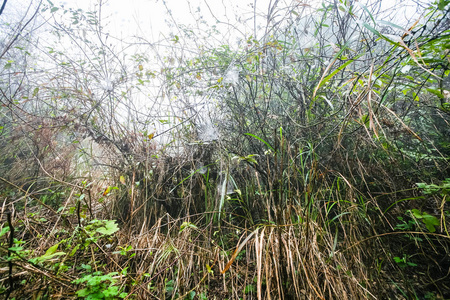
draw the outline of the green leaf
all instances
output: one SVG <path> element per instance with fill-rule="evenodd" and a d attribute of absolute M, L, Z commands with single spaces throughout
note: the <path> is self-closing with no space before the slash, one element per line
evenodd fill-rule
<path fill-rule="evenodd" d="M 427 91 L 437 96 L 438 98 L 443 99 L 444 97 L 440 90 L 436 88 L 432 87 L 431 88 L 427 88 Z"/>
<path fill-rule="evenodd" d="M 450 0 L 440 0 L 438 5 L 438 9 L 440 10 L 444 10 L 446 6 L 450 3 Z"/>
<path fill-rule="evenodd" d="M 435 226 L 439 226 L 440 225 L 439 221 L 436 217 L 424 212 L 423 213 L 416 209 L 412 209 L 411 211 L 414 217 L 418 218 L 416 219 L 421 219 L 422 221 L 425 225 L 428 230 L 432 233 L 436 231 L 436 230 Z"/>
<path fill-rule="evenodd" d="M 403 262 L 403 259 L 399 257 L 393 257 L 393 258 L 396 263 L 400 263 Z"/>
<path fill-rule="evenodd" d="M 421 212 L 417 209 L 412 209 L 411 211 L 414 216 L 415 217 L 419 219 L 422 219 L 423 217 Z"/>
<path fill-rule="evenodd" d="M 0 233 L 0 237 L 4 235 L 5 234 L 10 231 L 10 230 L 9 226 L 4 226 L 6 227 L 3 227 Z"/>
<path fill-rule="evenodd" d="M 375 25 L 375 22 L 376 24 L 375 20 L 372 15 L 368 8 L 363 4 L 359 2 L 357 2 L 358 5 L 363 8 L 363 9 L 369 16 Z"/>
<path fill-rule="evenodd" d="M 422 220 L 424 223 L 427 229 L 432 233 L 436 231 L 435 226 L 439 226 L 439 220 L 435 217 L 431 215 L 425 213 Z"/>
<path fill-rule="evenodd" d="M 50 255 L 46 255 L 46 254 L 42 256 L 37 258 L 37 262 L 42 262 L 53 258 L 59 256 L 65 255 L 67 253 L 63 252 L 58 252 L 54 253 Z"/>
<path fill-rule="evenodd" d="M 105 235 L 111 235 L 118 231 L 119 229 L 118 225 L 117 225 L 115 220 L 107 220 L 109 221 L 104 221 L 104 225 L 101 227 L 96 229 L 97 232 L 102 234 Z"/>
<path fill-rule="evenodd" d="M 108 287 L 108 289 L 104 291 L 103 292 L 104 296 L 107 297 L 113 297 L 118 295 L 119 291 L 119 287 L 115 286 L 110 286 L 112 287 Z"/>
<path fill-rule="evenodd" d="M 342 70 L 343 70 L 350 64 L 365 54 L 363 53 L 347 61 L 331 73 L 323 79 L 315 89 L 316 91 L 332 78 L 339 72 Z M 315 102 L 313 101 L 311 101 L 311 105 L 310 106 Z M 344 47 L 343 48 L 344 50 Z"/>
<path fill-rule="evenodd" d="M 49 248 L 44 255 L 45 256 L 49 256 L 53 254 L 57 251 L 59 244 L 60 243 L 56 244 Z"/>
<path fill-rule="evenodd" d="M 194 300 L 196 293 L 195 291 L 190 291 L 192 292 L 189 292 L 188 296 L 190 300 Z"/>
<path fill-rule="evenodd" d="M 425 183 L 416 183 L 416 185 L 419 186 L 417 187 L 422 189 L 425 188 L 427 184 Z"/>
<path fill-rule="evenodd" d="M 54 7 L 51 9 L 51 13 L 53 13 L 59 10 L 59 8 L 58 7 Z"/>
<path fill-rule="evenodd" d="M 213 272 L 209 264 L 206 264 L 206 266 L 208 273 L 213 273 Z"/>
<path fill-rule="evenodd" d="M 38 94 L 39 90 L 39 87 L 36 87 L 33 92 L 33 97 L 34 97 Z"/>
<path fill-rule="evenodd" d="M 258 140 L 262 142 L 268 146 L 272 151 L 276 152 L 274 148 L 267 142 L 261 138 L 253 134 L 249 133 L 245 133 L 245 135 L 247 135 L 253 137 Z"/>
<path fill-rule="evenodd" d="M 180 233 L 186 229 L 187 228 L 199 229 L 198 228 L 198 227 L 190 222 L 183 222 L 180 227 L 180 229 L 179 233 Z"/>
<path fill-rule="evenodd" d="M 89 294 L 90 296 L 90 292 L 89 289 L 85 288 L 84 289 L 78 290 L 76 293 L 78 297 L 84 298 L 88 296 Z"/>
<path fill-rule="evenodd" d="M 435 227 L 431 224 L 429 223 L 425 223 L 426 228 L 430 231 L 428 232 L 434 233 L 436 231 Z"/>
<path fill-rule="evenodd" d="M 23 247 L 19 246 L 14 246 L 7 249 L 14 252 L 17 252 L 23 250 Z"/>
<path fill-rule="evenodd" d="M 400 30 L 403 32 L 406 32 L 406 29 L 400 26 L 395 24 L 388 21 L 380 20 L 378 20 L 379 25 L 380 24 L 383 24 Z"/>
<path fill-rule="evenodd" d="M 363 23 L 363 26 L 375 35 L 380 36 L 382 35 L 374 28 L 368 24 L 367 23 Z"/>

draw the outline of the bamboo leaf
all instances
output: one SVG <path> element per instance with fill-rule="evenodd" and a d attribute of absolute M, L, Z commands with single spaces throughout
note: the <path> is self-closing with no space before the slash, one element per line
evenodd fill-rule
<path fill-rule="evenodd" d="M 382 20 L 377 20 L 378 24 L 383 24 L 391 27 L 394 28 L 398 29 L 404 32 L 409 32 L 404 28 L 391 22 Z"/>
<path fill-rule="evenodd" d="M 375 25 L 375 23 L 376 23 L 374 18 L 373 17 L 373 16 L 366 6 L 363 4 L 359 2 L 356 2 L 369 16 Z"/>
<path fill-rule="evenodd" d="M 363 23 L 363 26 L 367 29 L 374 34 L 378 36 L 381 36 L 381 34 L 374 28 L 368 24 L 367 23 Z"/>
<path fill-rule="evenodd" d="M 249 133 L 246 133 L 244 134 L 252 137 L 262 142 L 268 146 L 272 151 L 276 152 L 274 148 L 267 142 L 261 138 L 253 134 Z"/>
<path fill-rule="evenodd" d="M 221 274 L 223 274 L 229 269 L 236 258 L 242 249 L 246 244 L 252 237 L 255 234 L 259 231 L 259 228 L 257 228 L 257 229 L 247 236 L 247 237 L 240 245 L 239 243 L 231 258 L 225 267 L 221 272 Z"/>
<path fill-rule="evenodd" d="M 351 59 L 347 61 L 331 73 L 327 76 L 322 79 L 316 87 L 314 91 L 313 98 L 314 100 L 317 90 L 321 87 L 327 82 L 331 79 L 338 73 L 342 70 L 343 70 L 349 65 L 360 57 L 365 54 L 363 53 L 359 55 L 358 55 L 352 59 Z M 312 100 L 311 105 L 315 102 L 313 101 Z"/>

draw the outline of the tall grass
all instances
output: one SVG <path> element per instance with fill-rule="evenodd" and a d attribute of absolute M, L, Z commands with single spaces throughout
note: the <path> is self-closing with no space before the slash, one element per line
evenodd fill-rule
<path fill-rule="evenodd" d="M 15 279 L 12 293 L 17 299 L 27 294 L 55 298 L 73 297 L 83 286 L 74 284 L 74 280 L 92 273 L 113 274 L 114 283 L 127 299 L 370 299 L 397 297 L 401 295 L 419 297 L 431 289 L 415 285 L 416 281 L 407 275 L 411 272 L 438 289 L 443 296 L 449 291 L 445 283 L 446 270 L 436 262 L 447 263 L 442 251 L 448 247 L 448 235 L 427 232 L 420 220 L 408 219 L 408 227 L 399 227 L 400 217 L 407 218 L 400 206 L 406 202 L 388 198 L 397 194 L 417 193 L 417 189 L 394 191 L 390 194 L 380 194 L 378 198 L 363 190 L 365 178 L 344 176 L 345 170 L 332 169 L 323 164 L 313 145 L 300 147 L 280 137 L 279 147 L 254 161 L 225 159 L 229 163 L 237 164 L 229 167 L 236 188 L 232 194 L 222 195 L 223 180 L 219 176 L 212 178 L 212 165 L 205 174 L 195 173 L 188 176 L 181 165 L 154 165 L 153 169 L 137 169 L 124 176 L 117 174 L 117 182 L 94 181 L 79 183 L 79 188 L 69 185 L 62 194 L 55 195 L 51 207 L 43 206 L 42 198 L 36 203 L 23 191 L 12 185 L 6 189 L 24 195 L 13 205 L 18 208 L 12 225 L 16 229 L 13 237 L 26 243 L 10 253 L 16 269 L 11 272 L 2 267 L 2 277 Z M 118 219 L 120 231 L 101 235 L 92 221 Z M 7 223 L 2 223 L 1 252 L 3 263 L 7 260 Z M 421 274 L 434 260 L 436 275 L 432 281 Z M 55 244 L 62 253 L 56 256 L 49 249 Z M 253 169 L 256 164 L 266 173 L 261 175 Z M 0 284 L 7 290 L 8 284 L 4 278 Z M 439 230 L 448 222 L 444 215 Z M 357 161 L 362 169 L 367 168 L 362 161 Z M 106 193 L 106 186 L 117 186 Z M 411 251 L 413 245 L 421 250 Z M 114 202 L 116 208 L 108 210 Z M 4 206 L 1 215 L 7 214 Z"/>

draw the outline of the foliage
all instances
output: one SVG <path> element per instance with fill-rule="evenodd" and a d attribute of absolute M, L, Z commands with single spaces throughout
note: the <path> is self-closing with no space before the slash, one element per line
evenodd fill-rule
<path fill-rule="evenodd" d="M 446 178 L 440 185 L 421 183 L 417 183 L 418 188 L 422 190 L 425 195 L 431 195 L 438 194 L 444 197 L 445 196 L 449 194 L 450 188 L 450 178 Z"/>
<path fill-rule="evenodd" d="M 165 299 L 252 298 L 294 299 L 447 298 L 450 292 L 445 280 L 448 275 L 450 165 L 449 60 L 449 0 L 414 6 L 415 12 L 403 2 L 386 11 L 380 3 L 337 0 L 310 4 L 297 1 L 284 5 L 272 0 L 262 23 L 255 6 L 251 22 L 238 17 L 235 25 L 208 10 L 217 23 L 209 25 L 200 8 L 190 10 L 196 25 L 178 24 L 168 1 L 153 3 L 165 7 L 171 32 L 154 41 L 143 36 L 121 39 L 110 32 L 101 2 L 92 12 L 44 2 L 31 7 L 22 17 L 0 25 L 0 91 L 0 198 L 6 220 L 0 229 L 0 294 L 9 298 Z"/>
<path fill-rule="evenodd" d="M 101 271 L 88 274 L 80 278 L 73 281 L 73 283 L 80 284 L 85 284 L 86 287 L 76 292 L 77 296 L 84 299 L 112 299 L 125 298 L 127 295 L 127 293 L 120 293 L 120 289 L 118 286 L 114 286 L 117 280 L 112 277 L 119 274 L 116 272 L 112 272 L 103 276 Z"/>

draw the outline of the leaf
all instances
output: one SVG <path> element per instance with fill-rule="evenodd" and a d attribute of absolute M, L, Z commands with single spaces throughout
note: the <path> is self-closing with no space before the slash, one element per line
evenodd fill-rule
<path fill-rule="evenodd" d="M 36 87 L 33 92 L 32 96 L 34 97 L 38 94 L 39 90 L 39 87 Z"/>
<path fill-rule="evenodd" d="M 58 7 L 54 7 L 51 9 L 51 13 L 53 13 L 59 10 L 59 8 Z"/>
<path fill-rule="evenodd" d="M 122 177 L 121 175 L 119 179 L 120 183 L 122 183 L 124 186 L 126 183 L 125 178 L 122 174 Z"/>
<path fill-rule="evenodd" d="M 14 246 L 7 249 L 10 251 L 17 252 L 23 250 L 23 247 L 19 246 Z"/>
<path fill-rule="evenodd" d="M 427 88 L 427 91 L 437 96 L 438 98 L 443 99 L 444 97 L 444 96 L 440 91 L 439 89 L 432 87 L 431 88 Z"/>
<path fill-rule="evenodd" d="M 185 230 L 183 229 L 189 228 L 198 229 L 198 227 L 190 222 L 183 222 L 180 227 L 180 229 L 179 233 L 181 233 L 181 232 Z"/>
<path fill-rule="evenodd" d="M 446 6 L 450 3 L 450 0 L 440 0 L 438 5 L 438 9 L 440 10 L 444 10 Z"/>
<path fill-rule="evenodd" d="M 156 133 L 152 133 L 147 136 L 149 140 L 152 140 L 155 134 Z"/>
<path fill-rule="evenodd" d="M 395 24 L 388 21 L 380 20 L 378 20 L 378 23 L 386 25 L 400 30 L 406 33 L 407 32 L 409 32 L 406 29 L 400 26 Z"/>
<path fill-rule="evenodd" d="M 416 219 L 421 219 L 422 221 L 425 225 L 428 230 L 432 233 L 436 231 L 435 226 L 439 226 L 439 221 L 436 217 L 429 214 L 425 212 L 421 212 L 417 209 L 412 209 L 411 211 L 414 217 L 418 218 Z"/>
<path fill-rule="evenodd" d="M 105 235 L 111 235 L 118 231 L 119 229 L 118 225 L 117 225 L 115 220 L 106 220 L 108 221 L 104 221 L 104 226 L 96 229 L 97 232 L 102 234 Z"/>
<path fill-rule="evenodd" d="M 257 229 L 247 236 L 247 237 L 240 245 L 239 243 L 231 258 L 225 267 L 221 272 L 221 274 L 223 274 L 229 269 L 236 258 L 241 250 L 251 238 L 253 235 L 259 231 L 259 228 L 257 228 Z"/>
<path fill-rule="evenodd" d="M 117 286 L 111 286 L 109 287 L 105 290 L 103 292 L 104 296 L 108 299 L 109 297 L 113 297 L 118 295 L 117 294 L 119 293 L 119 287 Z"/>
<path fill-rule="evenodd" d="M 6 227 L 3 227 L 0 233 L 0 237 L 4 235 L 5 234 L 10 231 L 10 230 L 9 226 L 4 226 Z"/>
<path fill-rule="evenodd" d="M 434 233 L 436 230 L 434 226 L 432 225 L 434 224 L 426 223 L 425 224 L 426 228 L 430 231 L 428 232 Z"/>
<path fill-rule="evenodd" d="M 80 290 L 79 289 L 76 293 L 78 297 L 83 298 L 84 298 L 90 295 L 91 293 L 91 291 L 86 288 Z"/>
<path fill-rule="evenodd" d="M 376 24 L 375 20 L 367 7 L 368 6 L 366 6 L 363 4 L 359 2 L 356 3 L 365 10 L 365 11 L 369 16 L 375 25 L 375 22 Z"/>
<path fill-rule="evenodd" d="M 432 233 L 436 231 L 435 226 L 439 226 L 439 220 L 435 217 L 426 213 L 424 213 L 423 218 L 422 220 L 428 230 Z"/>
<path fill-rule="evenodd" d="M 274 148 L 267 142 L 259 137 L 253 134 L 249 133 L 245 133 L 245 135 L 247 135 L 253 137 L 267 145 L 272 151 L 276 152 Z"/>
<path fill-rule="evenodd" d="M 59 244 L 59 243 L 52 246 L 48 249 L 44 255 L 31 259 L 30 258 L 30 262 L 35 263 L 43 262 L 57 256 L 61 256 L 67 254 L 64 252 L 56 252 L 58 248 Z"/>
<path fill-rule="evenodd" d="M 103 193 L 103 196 L 105 196 L 109 194 L 112 188 L 111 186 L 108 186 Z"/>
<path fill-rule="evenodd" d="M 56 244 L 49 248 L 46 252 L 44 256 L 49 256 L 55 253 L 59 245 L 59 244 L 60 243 Z"/>
<path fill-rule="evenodd" d="M 139 65 L 139 71 L 143 71 L 143 66 L 141 65 Z"/>
<path fill-rule="evenodd" d="M 422 219 L 423 217 L 421 212 L 417 209 L 412 209 L 411 211 L 414 216 L 415 217 L 419 219 Z"/>
<path fill-rule="evenodd" d="M 403 262 L 403 259 L 399 257 L 393 257 L 393 258 L 396 263 L 400 263 Z"/>
<path fill-rule="evenodd" d="M 188 295 L 189 295 L 189 299 L 192 300 L 195 298 L 196 292 L 194 291 L 190 291 Z"/>
<path fill-rule="evenodd" d="M 367 23 L 363 23 L 363 26 L 374 34 L 378 36 L 381 36 L 381 34 L 374 28 L 368 24 Z"/>
<path fill-rule="evenodd" d="M 57 252 L 55 253 L 54 253 L 50 255 L 44 255 L 40 257 L 37 257 L 35 260 L 35 262 L 41 262 L 52 259 L 53 258 L 57 256 L 61 256 L 67 254 L 64 252 Z"/>
<path fill-rule="evenodd" d="M 313 96 L 313 100 L 314 99 L 319 88 L 322 86 L 332 78 L 339 72 L 344 69 L 350 64 L 365 54 L 363 53 L 347 61 L 331 73 L 328 76 L 324 77 L 329 70 L 334 64 L 337 59 L 340 55 L 342 53 L 343 49 L 346 49 L 346 46 L 344 46 L 339 53 L 335 55 L 335 59 L 330 63 L 326 70 L 325 70 L 319 83 L 314 90 Z M 311 100 L 311 104 L 310 107 L 315 102 Z"/>
<path fill-rule="evenodd" d="M 208 273 L 212 273 L 213 272 L 209 264 L 206 264 L 206 266 Z"/>
<path fill-rule="evenodd" d="M 70 257 L 74 256 L 77 251 L 80 247 L 80 244 L 77 244 L 72 250 L 69 255 Z"/>

